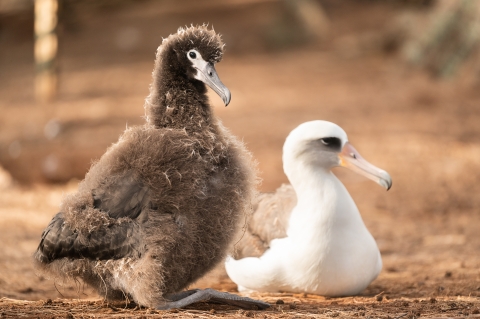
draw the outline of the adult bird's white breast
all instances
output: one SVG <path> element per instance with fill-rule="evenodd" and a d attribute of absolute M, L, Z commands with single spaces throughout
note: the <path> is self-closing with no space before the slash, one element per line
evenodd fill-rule
<path fill-rule="evenodd" d="M 268 247 L 260 257 L 248 257 L 236 260 L 232 258 L 227 259 L 226 268 L 228 275 L 238 285 L 240 290 L 250 290 L 268 292 L 286 291 L 311 293 L 329 296 L 341 296 L 358 294 L 370 284 L 378 275 L 382 266 L 381 258 L 376 242 L 365 226 L 356 205 L 344 186 L 329 169 L 338 166 L 355 166 L 357 171 L 376 181 L 388 189 L 391 185 L 391 180 L 388 174 L 365 161 L 349 143 L 345 132 L 335 124 L 323 121 L 315 121 L 302 124 L 290 133 L 285 143 L 283 153 L 284 170 L 295 192 L 282 192 L 283 196 L 295 196 L 297 201 L 288 218 L 284 235 L 265 243 Z M 263 226 L 255 225 L 249 226 L 250 238 L 267 237 L 263 228 L 272 228 L 272 214 L 263 206 L 258 204 L 252 220 L 264 222 Z M 240 248 L 240 257 L 245 257 L 249 253 L 241 253 L 247 250 Z M 250 245 L 247 237 L 242 245 Z M 284 200 L 277 197 L 276 202 Z"/>

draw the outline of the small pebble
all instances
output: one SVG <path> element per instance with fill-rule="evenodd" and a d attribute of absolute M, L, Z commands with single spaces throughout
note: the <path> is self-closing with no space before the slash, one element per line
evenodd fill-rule
<path fill-rule="evenodd" d="M 448 278 L 452 277 L 452 272 L 451 271 L 447 271 L 445 274 L 445 277 Z"/>
<path fill-rule="evenodd" d="M 380 302 L 383 300 L 383 296 L 379 295 L 377 297 L 376 295 L 376 300 Z"/>
<path fill-rule="evenodd" d="M 436 303 L 437 300 L 436 299 L 432 297 L 431 299 L 430 297 L 430 303 Z"/>
<path fill-rule="evenodd" d="M 282 299 L 279 299 L 275 302 L 277 305 L 284 304 L 284 301 Z"/>

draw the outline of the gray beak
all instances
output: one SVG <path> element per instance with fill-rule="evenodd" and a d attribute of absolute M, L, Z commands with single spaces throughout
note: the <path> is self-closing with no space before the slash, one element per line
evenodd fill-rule
<path fill-rule="evenodd" d="M 388 191 L 392 185 L 392 180 L 389 174 L 385 171 L 381 169 L 376 167 L 365 160 L 352 145 L 347 141 L 339 155 L 339 165 L 350 169 L 374 181 L 383 187 Z"/>
<path fill-rule="evenodd" d="M 218 76 L 214 66 L 212 63 L 201 60 L 194 64 L 195 69 L 197 69 L 197 75 L 194 77 L 206 84 L 218 94 L 222 99 L 226 107 L 230 102 L 231 98 L 231 94 L 228 88 L 223 84 Z"/>

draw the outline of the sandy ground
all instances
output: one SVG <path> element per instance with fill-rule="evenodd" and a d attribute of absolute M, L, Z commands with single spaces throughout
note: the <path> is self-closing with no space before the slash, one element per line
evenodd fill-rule
<path fill-rule="evenodd" d="M 0 195 L 0 298 L 0 317 L 80 318 L 85 317 L 243 317 L 280 318 L 368 317 L 372 318 L 475 317 L 480 313 L 480 196 L 480 124 L 480 87 L 477 65 L 473 59 L 455 79 L 435 80 L 422 70 L 409 67 L 399 53 L 385 54 L 381 43 L 389 22 L 398 14 L 398 8 L 373 2 L 363 2 L 357 5 L 328 7 L 332 22 L 331 38 L 322 44 L 293 47 L 278 51 L 264 44 L 260 31 L 270 27 L 279 8 L 276 2 L 267 1 L 260 4 L 202 7 L 194 9 L 165 6 L 161 8 L 147 1 L 141 6 L 119 8 L 102 20 L 102 10 L 77 14 L 73 31 L 64 31 L 61 61 L 60 93 L 57 102 L 45 106 L 34 104 L 32 92 L 31 44 L 19 28 L 1 33 L 0 39 L 10 50 L 0 50 L 1 71 L 0 76 L 0 162 L 17 180 L 13 185 L 3 186 Z M 177 26 L 201 19 L 212 22 L 217 30 L 223 33 L 229 49 L 217 69 L 222 80 L 232 91 L 232 102 L 226 109 L 216 95 L 210 95 L 215 112 L 232 132 L 243 139 L 258 161 L 263 191 L 271 191 L 287 180 L 282 171 L 281 148 L 287 133 L 303 121 L 322 119 L 333 121 L 345 128 L 351 142 L 368 161 L 390 172 L 394 186 L 388 193 L 372 182 L 346 170 L 335 170 L 354 198 L 367 225 L 380 247 L 384 264 L 382 273 L 359 297 L 329 298 L 311 295 L 273 294 L 251 295 L 274 304 L 271 310 L 247 312 L 216 305 L 196 305 L 186 310 L 162 312 L 139 308 L 132 304 L 107 304 L 87 287 L 76 284 L 61 286 L 34 273 L 30 258 L 38 243 L 41 232 L 55 213 L 64 194 L 73 191 L 93 159 L 97 158 L 118 138 L 125 126 L 142 123 L 143 101 L 148 92 L 154 52 L 161 38 L 175 31 Z M 237 289 L 220 268 L 191 287 L 212 287 L 228 291 Z M 117 32 L 132 30 L 142 35 L 134 47 L 122 51 L 115 39 Z"/>

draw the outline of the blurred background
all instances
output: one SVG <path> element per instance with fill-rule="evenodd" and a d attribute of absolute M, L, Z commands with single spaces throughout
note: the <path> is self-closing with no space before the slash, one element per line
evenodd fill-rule
<path fill-rule="evenodd" d="M 28 299 L 59 295 L 51 283 L 34 274 L 29 259 L 37 244 L 42 230 L 57 210 L 63 194 L 73 191 L 88 169 L 120 135 L 125 127 L 143 123 L 143 104 L 148 92 L 156 49 L 162 40 L 181 26 L 207 23 L 223 36 L 227 51 L 217 69 L 219 76 L 232 93 L 232 102 L 226 109 L 217 95 L 209 93 L 214 112 L 237 137 L 243 140 L 258 162 L 262 191 L 272 191 L 287 181 L 282 169 L 281 152 L 286 135 L 302 122 L 318 119 L 333 121 L 345 129 L 351 142 L 369 162 L 391 173 L 394 188 L 387 193 L 376 184 L 344 169 L 335 170 L 354 198 L 367 225 L 379 244 L 385 263 L 384 272 L 367 293 L 398 290 L 417 295 L 426 290 L 435 294 L 480 295 L 479 219 L 480 195 L 480 2 L 472 0 L 183 0 L 0 0 L 0 243 L 4 244 L 0 257 L 0 296 Z M 70 287 L 61 292 L 66 296 L 78 296 L 78 289 Z"/>

